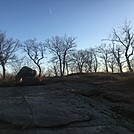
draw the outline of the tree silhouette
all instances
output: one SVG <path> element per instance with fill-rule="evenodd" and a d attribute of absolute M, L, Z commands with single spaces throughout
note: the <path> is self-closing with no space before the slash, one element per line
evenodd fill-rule
<path fill-rule="evenodd" d="M 11 62 L 16 59 L 15 53 L 19 45 L 19 42 L 18 41 L 14 41 L 13 38 L 6 38 L 6 34 L 2 32 L 0 32 L 0 64 L 2 67 L 3 73 L 3 77 L 2 75 L 3 79 L 4 80 L 5 80 L 6 72 L 6 64 Z"/>
<path fill-rule="evenodd" d="M 121 45 L 121 47 L 124 47 L 125 51 L 125 56 L 129 71 L 132 72 L 133 72 L 133 70 L 130 63 L 130 60 L 133 54 L 134 48 L 134 34 L 130 25 L 130 21 L 129 23 L 126 19 L 124 22 L 124 24 L 121 28 L 121 32 L 117 32 L 114 28 L 113 31 L 113 35 L 111 40 L 114 42 L 115 42 Z"/>
<path fill-rule="evenodd" d="M 120 73 L 123 73 L 123 69 L 124 59 L 123 61 L 124 57 L 123 59 L 124 52 L 124 48 L 120 47 L 120 45 L 119 44 L 115 44 L 113 41 L 111 45 L 110 43 L 110 50 L 114 57 L 116 61 L 117 65 L 119 68 Z"/>
<path fill-rule="evenodd" d="M 72 51 L 73 51 L 76 46 L 75 39 L 77 38 L 71 37 L 66 36 L 68 35 L 64 35 L 64 37 L 62 37 L 56 36 L 46 40 L 46 47 L 48 48 L 49 52 L 53 54 L 53 58 L 56 60 L 58 60 L 60 73 L 60 76 L 63 76 L 65 74 L 65 70 L 67 59 L 67 55 Z"/>
<path fill-rule="evenodd" d="M 37 76 L 41 77 L 41 60 L 44 59 L 45 46 L 44 43 L 40 42 L 36 42 L 38 41 L 35 39 L 31 39 L 27 40 L 23 43 L 25 44 L 22 44 L 21 48 L 22 48 L 24 52 L 26 52 L 29 57 L 35 64 L 38 68 L 39 70 L 39 75 Z"/>
<path fill-rule="evenodd" d="M 73 63 L 73 65 L 76 65 L 77 70 L 78 68 L 79 73 L 83 73 L 83 68 L 84 68 L 87 61 L 87 57 L 86 50 L 77 50 L 79 51 L 75 51 L 71 56 L 71 59 Z"/>
<path fill-rule="evenodd" d="M 105 69 L 107 73 L 109 72 L 108 68 L 109 54 L 109 50 L 106 44 L 100 44 L 102 45 L 98 46 L 96 50 L 99 55 L 99 56 L 102 60 L 104 65 L 105 65 Z"/>

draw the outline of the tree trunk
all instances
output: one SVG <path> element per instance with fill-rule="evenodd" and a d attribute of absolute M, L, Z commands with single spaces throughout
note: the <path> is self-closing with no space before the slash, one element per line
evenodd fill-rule
<path fill-rule="evenodd" d="M 54 67 L 54 72 L 55 76 L 58 76 L 57 69 L 55 65 Z"/>
<path fill-rule="evenodd" d="M 62 72 L 64 76 L 65 73 L 65 66 L 66 62 L 65 64 L 65 59 L 63 59 L 63 71 Z"/>
<path fill-rule="evenodd" d="M 129 58 L 127 55 L 127 54 L 125 54 L 126 59 L 129 71 L 132 72 L 133 72 L 133 68 L 132 70 L 130 63 Z"/>
<path fill-rule="evenodd" d="M 94 66 L 94 70 L 96 74 L 97 71 L 97 66 Z"/>
<path fill-rule="evenodd" d="M 40 65 L 37 64 L 39 70 L 39 74 L 38 77 L 41 77 L 41 69 Z"/>
<path fill-rule="evenodd" d="M 121 62 L 120 65 L 118 62 L 119 70 L 120 68 L 120 73 L 123 73 Z"/>
<path fill-rule="evenodd" d="M 62 62 L 60 56 L 59 56 L 60 68 L 60 76 L 63 76 L 62 66 Z"/>
<path fill-rule="evenodd" d="M 95 59 L 94 68 L 95 74 L 97 72 L 98 66 L 98 62 L 96 57 Z"/>
<path fill-rule="evenodd" d="M 107 74 L 108 72 L 108 68 L 107 61 L 105 61 L 105 66 Z"/>
<path fill-rule="evenodd" d="M 3 62 L 2 64 L 3 76 L 2 77 L 4 81 L 5 79 L 6 73 L 5 64 Z"/>
<path fill-rule="evenodd" d="M 63 57 L 63 76 L 65 73 L 66 61 L 66 52 L 65 50 Z"/>
<path fill-rule="evenodd" d="M 80 73 L 82 73 L 83 72 L 82 67 L 83 69 L 83 65 L 82 65 L 78 63 L 79 74 Z"/>
<path fill-rule="evenodd" d="M 69 74 L 68 63 L 66 61 L 66 66 L 67 76 Z"/>
<path fill-rule="evenodd" d="M 89 69 L 88 69 L 90 73 L 92 72 L 92 68 L 91 63 L 87 66 L 89 66 Z"/>
<path fill-rule="evenodd" d="M 111 71 L 112 69 L 112 73 L 114 73 L 114 67 L 112 65 Z"/>

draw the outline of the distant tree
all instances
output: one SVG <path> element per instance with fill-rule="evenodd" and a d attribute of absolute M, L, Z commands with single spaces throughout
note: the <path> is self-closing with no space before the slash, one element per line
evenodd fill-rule
<path fill-rule="evenodd" d="M 102 59 L 102 63 L 103 63 L 105 67 L 105 71 L 108 73 L 109 72 L 108 68 L 109 54 L 109 49 L 107 45 L 106 44 L 102 44 L 96 48 L 97 53 L 98 53 L 100 58 Z"/>
<path fill-rule="evenodd" d="M 53 54 L 53 58 L 54 56 L 56 61 L 57 59 L 58 61 L 60 73 L 60 76 L 63 76 L 65 73 L 66 64 L 67 60 L 67 55 L 72 51 L 73 51 L 76 46 L 75 40 L 77 39 L 73 37 L 68 37 L 67 35 L 63 35 L 65 36 L 63 37 L 56 36 L 46 40 L 46 46 L 49 51 L 49 52 Z"/>
<path fill-rule="evenodd" d="M 2 78 L 3 76 L 3 80 L 5 80 L 6 72 L 6 64 L 11 63 L 16 59 L 15 52 L 16 52 L 19 45 L 19 41 L 12 40 L 14 39 L 12 38 L 7 38 L 5 33 L 1 32 L 0 33 L 0 64 L 2 67 L 3 73 Z"/>
<path fill-rule="evenodd" d="M 59 74 L 60 70 L 59 72 L 59 67 L 58 60 L 55 60 L 58 58 L 53 57 L 53 59 L 52 57 L 50 61 L 49 61 L 51 64 L 48 69 L 47 71 L 50 72 L 51 69 L 51 74 L 53 74 L 55 76 L 59 76 L 60 72 Z"/>
<path fill-rule="evenodd" d="M 72 62 L 72 58 L 70 54 L 70 59 L 71 57 L 68 67 L 71 74 L 74 73 L 78 72 L 79 71 L 77 65 L 73 63 L 75 62 Z"/>
<path fill-rule="evenodd" d="M 67 76 L 70 72 L 70 68 L 71 62 L 70 58 L 71 52 L 69 52 L 66 58 L 65 67 L 65 72 Z"/>
<path fill-rule="evenodd" d="M 70 57 L 73 67 L 77 67 L 75 68 L 77 69 L 79 73 L 88 72 L 93 72 L 91 71 L 97 72 L 98 66 L 98 62 L 97 55 L 95 51 L 95 49 L 91 48 L 83 50 L 82 49 L 80 50 L 78 50 L 71 54 Z"/>
<path fill-rule="evenodd" d="M 93 54 L 91 49 L 87 49 L 86 51 L 85 49 L 85 54 L 86 58 L 85 67 L 86 70 L 84 71 L 88 72 L 92 72 L 93 70 L 92 71 L 93 65 L 92 67 L 93 63 Z"/>
<path fill-rule="evenodd" d="M 38 41 L 35 39 L 31 39 L 27 40 L 23 43 L 25 44 L 22 44 L 21 48 L 22 48 L 24 52 L 26 52 L 28 56 L 38 68 L 39 72 L 39 75 L 37 76 L 41 77 L 41 70 L 42 72 L 41 67 L 41 60 L 44 59 L 45 47 L 44 43 L 40 42 L 36 42 Z"/>
<path fill-rule="evenodd" d="M 83 68 L 84 68 L 87 61 L 87 57 L 86 50 L 78 50 L 77 52 L 76 50 L 73 54 L 72 52 L 71 59 L 73 63 L 73 65 L 75 65 L 79 72 L 79 73 L 83 73 Z"/>
<path fill-rule="evenodd" d="M 110 50 L 114 57 L 116 61 L 117 65 L 119 68 L 120 73 L 123 73 L 123 69 L 124 59 L 123 57 L 124 53 L 124 48 L 119 45 L 120 44 L 115 44 L 113 41 L 112 44 L 110 46 Z M 114 59 L 113 58 L 113 60 L 114 60 Z"/>
<path fill-rule="evenodd" d="M 99 65 L 97 54 L 96 49 L 94 48 L 91 49 L 93 56 L 93 69 L 95 73 L 97 72 Z"/>
<path fill-rule="evenodd" d="M 116 64 L 116 61 L 114 55 L 111 53 L 110 53 L 108 61 L 108 67 L 110 68 L 112 73 L 114 73 Z"/>
<path fill-rule="evenodd" d="M 86 52 L 85 51 L 86 59 L 86 65 L 85 63 L 86 67 L 86 72 L 94 72 L 92 71 L 97 72 L 98 66 L 98 62 L 96 50 L 94 48 L 90 48 L 85 50 Z"/>
<path fill-rule="evenodd" d="M 53 70 L 51 70 L 51 67 L 48 67 L 45 73 L 45 76 L 50 77 L 54 76 L 53 75 Z"/>
<path fill-rule="evenodd" d="M 124 25 L 120 28 L 121 30 L 122 31 L 118 32 L 114 29 L 113 30 L 112 34 L 113 32 L 113 34 L 111 38 L 111 41 L 116 43 L 120 44 L 120 47 L 124 47 L 125 52 L 124 52 L 128 68 L 130 72 L 133 72 L 133 69 L 132 69 L 130 61 L 132 56 L 133 56 L 134 46 L 134 34 L 132 30 L 132 27 L 130 25 L 130 21 L 129 23 L 126 19 L 124 22 Z"/>

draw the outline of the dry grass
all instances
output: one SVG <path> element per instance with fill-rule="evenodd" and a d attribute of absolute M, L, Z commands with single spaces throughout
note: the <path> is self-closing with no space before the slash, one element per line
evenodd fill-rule
<path fill-rule="evenodd" d="M 104 73 L 93 73 L 85 74 L 87 73 L 79 74 L 81 73 L 77 73 L 75 74 L 71 74 L 67 76 L 61 77 L 48 77 L 42 76 L 40 79 L 39 83 L 36 84 L 38 85 L 49 84 L 53 83 L 64 82 L 71 82 L 88 83 L 95 83 L 100 82 L 101 84 L 101 82 L 105 83 L 110 82 L 120 82 L 124 83 L 127 87 L 134 87 L 134 74 L 132 73 L 125 73 L 121 74 L 117 73 L 118 74 Z M 10 76 L 6 77 L 6 80 L 4 80 L 0 79 L 0 86 L 15 86 L 14 81 L 14 76 Z M 34 85 L 36 85 L 35 83 Z"/>
<path fill-rule="evenodd" d="M 14 84 L 15 77 L 11 75 L 8 75 L 4 81 L 1 77 L 0 80 L 0 87 L 5 86 L 13 86 Z"/>

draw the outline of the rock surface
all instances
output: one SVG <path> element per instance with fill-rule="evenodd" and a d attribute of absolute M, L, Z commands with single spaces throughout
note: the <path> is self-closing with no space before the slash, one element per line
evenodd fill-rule
<path fill-rule="evenodd" d="M 101 90 L 104 88 L 94 84 L 89 83 L 61 82 L 40 86 L 36 86 L 14 87 L 6 87 L 0 88 L 0 133 L 3 134 L 9 133 L 18 134 L 45 134 L 105 134 L 130 134 L 134 133 L 134 104 L 133 100 L 129 100 L 129 97 L 119 91 L 118 93 L 110 90 Z"/>

